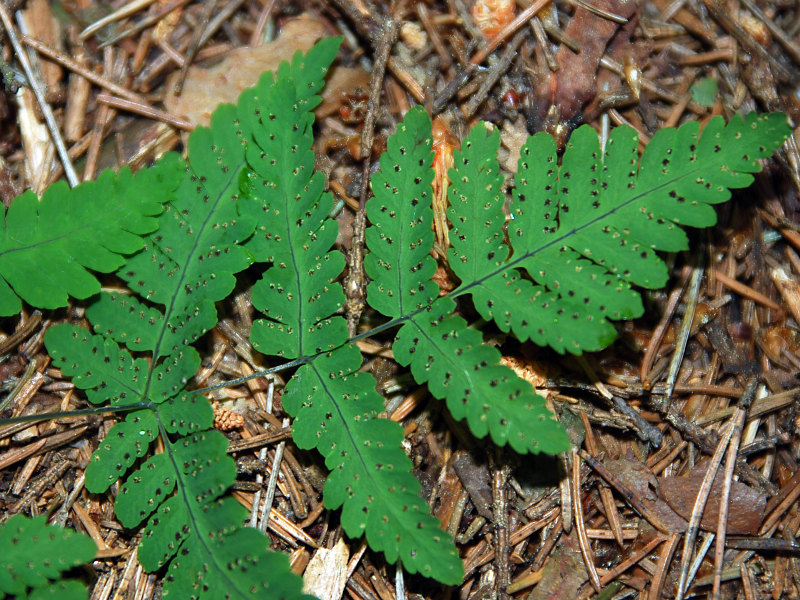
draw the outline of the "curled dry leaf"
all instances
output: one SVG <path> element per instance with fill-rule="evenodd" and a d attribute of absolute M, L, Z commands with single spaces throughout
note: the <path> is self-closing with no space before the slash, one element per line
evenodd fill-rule
<path fill-rule="evenodd" d="M 297 51 L 306 52 L 318 41 L 327 35 L 324 24 L 316 18 L 305 13 L 284 25 L 278 37 L 272 42 L 256 47 L 243 47 L 232 50 L 219 63 L 207 68 L 195 65 L 189 67 L 181 95 L 175 95 L 174 89 L 177 73 L 167 82 L 167 94 L 164 101 L 165 108 L 171 113 L 185 117 L 194 125 L 208 125 L 212 111 L 221 103 L 234 103 L 243 90 L 256 84 L 262 73 L 266 71 L 276 71 L 281 62 L 290 61 Z M 360 67 L 353 68 L 337 66 L 331 70 L 325 87 L 321 94 L 322 102 L 314 111 L 317 118 L 329 116 L 339 110 L 344 98 L 354 90 L 367 88 L 370 76 Z"/>
<path fill-rule="evenodd" d="M 528 597 L 528 600 L 555 600 L 569 598 L 577 598 L 581 587 L 588 579 L 588 574 L 580 550 L 574 528 L 571 534 L 562 534 L 558 543 L 542 569 L 542 578 Z"/>
<path fill-rule="evenodd" d="M 560 120 L 570 121 L 580 113 L 583 106 L 597 94 L 597 76 L 600 59 L 605 54 L 607 47 L 621 28 L 618 23 L 593 13 L 581 6 L 577 6 L 570 22 L 564 32 L 567 37 L 577 42 L 580 48 L 579 52 L 574 52 L 564 45 L 559 48 L 556 58 L 560 68 L 548 78 L 544 76 L 537 86 L 537 117 L 543 121 L 551 108 L 558 108 Z M 639 7 L 639 0 L 599 0 L 591 5 L 598 9 L 629 19 Z"/>
<path fill-rule="evenodd" d="M 766 506 L 766 497 L 743 483 L 734 480 L 730 491 L 727 530 L 727 534 L 744 535 L 755 535 L 762 523 Z M 708 468 L 707 461 L 696 465 L 687 475 L 659 478 L 661 494 L 672 509 L 684 518 L 689 519 L 702 482 Z M 721 470 L 717 471 L 700 524 L 701 529 L 708 531 L 716 531 L 724 476 Z"/>
<path fill-rule="evenodd" d="M 485 461 L 479 461 L 471 454 L 464 452 L 459 452 L 453 460 L 453 468 L 467 491 L 478 513 L 487 519 L 493 519 L 492 504 L 492 493 L 490 485 L 490 474 Z"/>

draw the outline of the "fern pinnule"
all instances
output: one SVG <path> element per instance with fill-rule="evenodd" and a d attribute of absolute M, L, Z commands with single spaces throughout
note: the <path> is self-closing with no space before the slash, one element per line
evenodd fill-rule
<path fill-rule="evenodd" d="M 396 131 L 387 141 L 387 149 L 380 158 L 381 169 L 372 176 L 373 198 L 367 202 L 366 209 L 370 224 L 365 233 L 366 244 L 370 251 L 364 258 L 364 267 L 371 280 L 367 288 L 367 298 L 371 307 L 390 318 L 400 318 L 430 305 L 439 295 L 439 287 L 432 279 L 436 271 L 436 262 L 430 254 L 434 242 L 431 224 L 433 219 L 431 183 L 434 173 L 431 167 L 433 160 L 430 118 L 424 110 L 417 108 L 408 112 Z"/>
<path fill-rule="evenodd" d="M 12 202 L 0 227 L 0 316 L 16 314 L 21 308 L 20 297 L 34 306 L 42 308 L 66 307 L 69 295 L 83 300 L 99 292 L 100 284 L 89 270 L 107 273 L 115 271 L 123 262 L 123 255 L 135 252 L 142 248 L 142 237 L 157 228 L 156 218 L 179 182 L 179 171 L 176 167 L 177 156 L 169 153 L 154 166 L 133 176 L 128 168 L 116 174 L 109 170 L 105 171 L 94 181 L 85 182 L 70 190 L 63 181 L 50 186 L 40 199 L 30 190 Z"/>
<path fill-rule="evenodd" d="M 91 538 L 67 529 L 48 525 L 44 515 L 30 519 L 17 513 L 0 526 L 0 545 L 3 549 L 3 563 L 0 569 L 0 596 L 33 600 L 43 600 L 47 598 L 58 598 L 62 600 L 84 600 L 88 597 L 86 588 L 80 581 L 67 579 L 56 580 L 66 571 L 91 561 L 98 550 Z"/>

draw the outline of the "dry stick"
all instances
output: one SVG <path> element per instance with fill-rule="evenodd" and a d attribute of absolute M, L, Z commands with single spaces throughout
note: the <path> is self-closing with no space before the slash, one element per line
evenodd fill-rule
<path fill-rule="evenodd" d="M 530 25 L 537 43 L 538 44 L 547 65 L 550 71 L 555 72 L 559 70 L 560 66 L 555 55 L 551 49 L 550 41 L 548 40 L 547 33 L 540 17 L 536 16 L 530 21 Z"/>
<path fill-rule="evenodd" d="M 750 571 L 744 560 L 739 564 L 745 600 L 751 600 L 755 599 L 754 585 L 750 576 Z"/>
<path fill-rule="evenodd" d="M 594 562 L 594 557 L 589 546 L 589 542 L 587 537 L 581 498 L 580 461 L 576 450 L 572 449 L 572 467 L 571 474 L 573 510 L 574 514 L 574 520 L 580 548 L 589 577 L 593 586 L 598 593 L 601 591 L 601 583 Z"/>
<path fill-rule="evenodd" d="M 686 307 L 677 338 L 675 351 L 670 363 L 666 385 L 665 398 L 667 408 L 673 392 L 675 382 L 680 368 L 691 331 L 691 326 L 693 322 L 700 290 L 704 269 L 700 265 L 693 268 L 688 290 L 686 302 Z M 696 254 L 699 260 L 702 255 L 702 251 L 698 249 Z"/>
<path fill-rule="evenodd" d="M 732 17 L 726 9 L 721 6 L 718 0 L 703 0 L 703 3 L 709 11 L 714 19 L 744 47 L 748 53 L 755 56 L 769 64 L 775 77 L 783 83 L 794 81 L 798 76 L 795 69 L 783 65 L 765 48 L 748 34 Z"/>
<path fill-rule="evenodd" d="M 90 142 L 86 156 L 86 161 L 83 176 L 84 181 L 94 179 L 101 150 L 103 141 L 105 136 L 106 127 L 110 124 L 116 115 L 116 110 L 106 105 L 101 104 L 98 109 L 93 129 L 92 129 Z M 112 75 L 114 62 L 113 57 L 113 48 L 108 47 L 104 51 L 104 70 L 107 75 Z"/>
<path fill-rule="evenodd" d="M 175 88 L 175 93 L 180 94 L 188 69 L 199 50 L 217 31 L 239 8 L 244 2 L 244 0 L 232 0 L 211 20 L 205 28 L 201 30 L 201 34 L 190 42 L 190 47 L 186 50 L 185 59 L 185 63 L 182 68 L 180 76 Z M 216 0 L 211 1 L 216 5 Z"/>
<path fill-rule="evenodd" d="M 174 91 L 175 95 L 180 95 L 184 84 L 188 69 L 201 46 L 204 42 L 203 40 L 205 33 L 211 26 L 210 19 L 217 5 L 217 0 L 207 0 L 200 17 L 200 26 L 195 31 L 192 37 L 187 50 L 184 63 L 181 66 L 180 74 L 174 86 Z"/>
<path fill-rule="evenodd" d="M 68 69 L 81 75 L 93 83 L 107 90 L 112 93 L 135 102 L 146 104 L 146 99 L 142 96 L 133 92 L 128 89 L 105 78 L 84 67 L 78 63 L 43 43 L 24 34 L 21 38 L 23 43 Z"/>
<path fill-rule="evenodd" d="M 624 547 L 622 527 L 614 500 L 613 494 L 608 487 L 603 486 L 599 488 L 600 496 L 606 517 L 615 539 L 621 548 Z M 584 426 L 586 433 L 584 441 L 588 452 L 593 455 L 597 455 L 598 453 L 593 431 L 590 423 L 584 411 L 580 411 L 579 414 Z"/>
<path fill-rule="evenodd" d="M 38 327 L 42 320 L 42 314 L 39 310 L 35 310 L 24 322 L 21 322 L 15 332 L 0 342 L 0 356 L 9 352 L 22 342 L 26 338 Z"/>
<path fill-rule="evenodd" d="M 654 538 L 649 542 L 600 578 L 600 585 L 606 586 L 616 579 L 618 576 L 647 556 L 659 545 L 664 542 L 667 538 L 659 536 Z M 578 600 L 586 600 L 594 594 L 590 587 L 585 589 L 578 598 Z"/>
<path fill-rule="evenodd" d="M 665 581 L 671 559 L 680 539 L 680 533 L 674 533 L 669 540 L 658 562 L 655 574 L 651 582 L 648 596 L 648 600 L 659 600 L 661 597 L 661 591 Z"/>
<path fill-rule="evenodd" d="M 506 47 L 496 64 L 492 66 L 487 76 L 476 93 L 470 99 L 465 108 L 465 116 L 470 117 L 474 114 L 496 84 L 502 76 L 508 69 L 516 58 L 518 50 L 527 35 L 527 30 L 520 30 L 512 39 Z"/>
<path fill-rule="evenodd" d="M 263 36 L 267 21 L 268 21 L 274 8 L 276 0 L 268 0 L 266 4 L 259 15 L 256 25 L 251 35 L 249 42 L 250 46 L 256 47 L 261 45 L 264 41 Z"/>
<path fill-rule="evenodd" d="M 35 74 L 28 57 L 17 36 L 13 24 L 4 4 L 0 1 L 0 16 L 10 41 L 27 77 L 28 84 L 36 97 L 43 114 L 48 130 L 55 145 L 61 161 L 68 181 L 71 187 L 76 186 L 80 181 L 68 155 L 68 151 L 61 135 L 52 110 L 46 100 L 44 91 Z"/>
<path fill-rule="evenodd" d="M 260 488 L 255 492 L 251 508 L 250 519 L 250 527 L 257 528 L 259 520 L 259 512 L 261 504 L 262 488 Z M 274 388 L 274 382 L 270 379 L 268 389 L 266 406 L 264 410 L 268 413 L 271 413 Z M 258 457 L 260 460 L 265 461 L 267 456 L 267 448 L 263 447 L 259 450 Z M 256 482 L 260 487 L 263 483 L 263 476 L 260 472 L 255 475 Z M 245 370 L 249 370 L 249 366 L 244 366 L 248 363 L 242 362 L 242 373 L 246 375 Z"/>
<path fill-rule="evenodd" d="M 455 77 L 442 91 L 434 102 L 432 110 L 434 114 L 441 112 L 445 106 L 467 82 L 474 71 L 506 38 L 513 34 L 545 7 L 549 4 L 551 0 L 536 0 L 533 4 L 519 14 L 512 22 L 507 25 L 490 41 L 482 48 L 474 54 L 469 63 L 462 68 Z"/>
<path fill-rule="evenodd" d="M 143 18 L 131 27 L 104 41 L 98 45 L 98 50 L 112 45 L 145 29 L 156 23 L 173 11 L 192 1 L 193 0 L 177 0 L 162 7 L 152 14 Z"/>
<path fill-rule="evenodd" d="M 612 473 L 600 462 L 582 449 L 579 454 L 596 473 L 619 492 L 632 508 L 652 525 L 662 533 L 671 534 L 669 526 L 664 523 L 659 516 L 645 505 L 640 496 Z"/>
<path fill-rule="evenodd" d="M 429 10 L 424 3 L 417 3 L 416 8 L 418 17 L 428 35 L 435 50 L 440 60 L 440 70 L 447 70 L 452 64 L 452 58 L 449 50 L 443 41 L 437 30 L 435 25 L 432 20 Z"/>
<path fill-rule="evenodd" d="M 715 538 L 715 533 L 707 533 L 704 537 L 699 549 L 697 551 L 693 561 L 689 569 L 687 579 L 690 582 L 694 580 L 697 572 L 702 564 L 709 549 Z"/>
<path fill-rule="evenodd" d="M 280 466 L 286 446 L 286 440 L 280 442 L 276 448 L 272 469 L 267 487 L 267 491 L 265 497 L 263 510 L 259 524 L 259 529 L 264 533 L 266 533 L 274 499 L 277 481 L 280 471 Z M 287 427 L 291 421 L 287 418 L 283 419 L 282 426 Z"/>
<path fill-rule="evenodd" d="M 103 93 L 99 93 L 96 98 L 97 102 L 106 106 L 121 109 L 144 116 L 151 119 L 163 122 L 176 128 L 191 131 L 196 127 L 191 122 L 185 119 L 169 113 L 144 104 L 113 96 Z"/>
<path fill-rule="evenodd" d="M 79 36 L 81 40 L 84 40 L 100 29 L 109 24 L 122 19 L 133 14 L 155 2 L 157 0 L 132 0 L 124 5 L 120 8 L 90 25 L 83 30 Z"/>
<path fill-rule="evenodd" d="M 644 387 L 649 388 L 652 383 L 648 381 L 648 375 L 652 368 L 655 358 L 664 336 L 671 323 L 673 316 L 683 292 L 683 285 L 670 293 L 665 310 L 660 321 L 651 335 L 649 343 L 642 361 L 640 373 L 640 379 Z"/>
<path fill-rule="evenodd" d="M 474 66 L 480 65 L 505 39 L 514 33 L 550 3 L 551 0 L 536 0 L 533 4 L 520 13 L 512 22 L 507 25 L 491 40 L 470 59 L 470 63 Z"/>
<path fill-rule="evenodd" d="M 662 414 L 663 418 L 686 438 L 695 444 L 706 454 L 713 454 L 718 440 L 715 431 L 707 432 L 685 417 L 682 413 L 672 410 L 664 411 L 656 407 Z M 766 479 L 764 475 L 739 457 L 737 461 L 737 468 L 736 473 L 746 482 L 764 492 L 774 496 L 778 491 L 774 483 Z"/>
<path fill-rule="evenodd" d="M 87 106 L 91 93 L 92 85 L 86 78 L 74 72 L 70 72 L 68 77 L 67 98 L 63 121 L 64 136 L 68 142 L 75 142 L 81 139 L 84 132 L 87 113 Z M 86 62 L 86 53 L 83 45 L 78 42 L 72 44 L 72 52 L 77 62 Z"/>
<path fill-rule="evenodd" d="M 682 600 L 689 583 L 688 574 L 694 544 L 698 533 L 700 521 L 720 462 L 733 432 L 733 423 L 731 423 L 719 441 L 715 452 L 712 457 L 696 498 L 685 537 L 681 565 L 678 589 L 677 600 Z"/>
<path fill-rule="evenodd" d="M 368 189 L 374 130 L 380 104 L 380 93 L 390 52 L 397 40 L 401 23 L 400 19 L 390 18 L 385 24 L 383 29 L 384 35 L 378 40 L 370 84 L 368 107 L 364 122 L 361 141 L 361 153 L 363 161 L 361 188 L 359 207 L 354 221 L 351 245 L 347 258 L 349 269 L 344 281 L 344 289 L 346 297 L 345 305 L 349 337 L 354 337 L 357 333 L 358 324 L 365 305 L 365 290 L 366 282 L 363 263 L 364 253 L 366 219 L 365 206 Z"/>
<path fill-rule="evenodd" d="M 573 504 L 571 498 L 570 473 L 570 453 L 565 452 L 558 455 L 559 483 L 559 487 L 561 511 L 561 524 L 564 532 L 570 533 L 573 521 Z"/>
<path fill-rule="evenodd" d="M 495 562 L 497 567 L 496 590 L 496 597 L 502 600 L 507 600 L 508 596 L 507 589 L 510 583 L 509 550 L 508 513 L 506 486 L 510 468 L 506 465 L 495 465 L 492 484 L 494 531 L 494 546 Z"/>
<path fill-rule="evenodd" d="M 726 459 L 724 484 L 721 497 L 716 537 L 713 586 L 712 591 L 712 600 L 719 600 L 720 596 L 721 575 L 723 566 L 729 499 L 735 465 L 747 412 L 754 399 L 759 377 L 751 376 L 746 385 L 745 390 L 736 407 L 736 412 L 732 421 L 732 434 Z"/>
<path fill-rule="evenodd" d="M 780 310 L 780 306 L 766 296 L 730 277 L 718 270 L 715 274 L 717 280 L 725 286 L 741 295 L 750 299 L 768 308 L 775 310 Z"/>
<path fill-rule="evenodd" d="M 612 394 L 606 386 L 602 383 L 592 367 L 589 365 L 584 356 L 579 356 L 575 358 L 590 378 L 594 386 L 602 397 L 606 399 L 609 404 L 620 412 L 630 417 L 634 423 L 637 436 L 644 441 L 652 442 L 656 447 L 660 446 L 662 438 L 660 430 L 646 421 L 635 409 L 622 399 Z M 593 455 L 597 453 L 590 450 Z"/>

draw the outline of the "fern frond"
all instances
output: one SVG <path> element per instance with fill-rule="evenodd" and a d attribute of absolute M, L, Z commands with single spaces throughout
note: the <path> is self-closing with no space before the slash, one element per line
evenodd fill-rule
<path fill-rule="evenodd" d="M 364 533 L 372 549 L 384 552 L 390 563 L 402 559 L 403 567 L 447 583 L 459 583 L 464 571 L 451 540 L 430 515 L 425 502 L 417 496 L 420 486 L 411 473 L 412 466 L 402 449 L 402 428 L 393 422 L 376 417 L 384 409 L 373 376 L 355 373 L 361 366 L 361 354 L 355 346 L 344 346 L 348 336 L 344 317 L 334 315 L 345 301 L 341 285 L 335 282 L 344 267 L 343 254 L 331 250 L 339 229 L 329 214 L 333 201 L 323 190 L 322 174 L 313 172 L 312 131 L 313 115 L 308 102 L 293 100 L 294 81 L 280 77 L 269 89 L 259 86 L 252 95 L 244 94 L 242 102 L 252 101 L 250 118 L 266 125 L 255 138 L 258 147 L 248 147 L 248 158 L 255 174 L 248 183 L 249 194 L 258 201 L 268 218 L 249 246 L 260 259 L 273 263 L 254 287 L 251 301 L 267 317 L 253 323 L 251 338 L 255 348 L 264 353 L 289 359 L 311 356 L 332 350 L 331 354 L 318 356 L 302 367 L 288 383 L 283 397 L 286 410 L 295 417 L 295 442 L 302 448 L 319 448 L 332 472 L 324 488 L 325 505 L 331 508 L 343 507 L 342 524 L 347 534 L 356 538 Z"/>
<path fill-rule="evenodd" d="M 0 545 L 3 549 L 3 563 L 0 567 L 0 596 L 34 599 L 57 598 L 64 600 L 86 600 L 88 591 L 78 580 L 57 580 L 64 572 L 93 560 L 97 549 L 90 537 L 59 527 L 47 525 L 45 515 L 30 519 L 18 513 L 10 518 L 0 526 Z"/>
<path fill-rule="evenodd" d="M 559 167 L 553 138 L 545 134 L 533 135 L 522 149 L 508 230 L 514 256 L 498 267 L 489 265 L 487 272 L 463 278 L 457 293 L 472 293 L 476 309 L 487 319 L 493 319 L 503 331 L 512 330 L 518 338 L 572 353 L 602 349 L 614 339 L 616 332 L 610 321 L 637 317 L 643 313 L 640 295 L 630 286 L 661 287 L 667 280 L 666 266 L 653 250 L 677 251 L 687 248 L 687 237 L 679 226 L 708 227 L 717 220 L 711 204 L 723 202 L 730 197 L 729 189 L 749 186 L 753 173 L 760 171 L 758 159 L 769 156 L 791 132 L 782 114 L 750 115 L 744 121 L 737 115 L 726 126 L 720 116 L 712 119 L 698 139 L 698 123 L 688 123 L 677 129 L 665 128 L 654 136 L 638 163 L 636 131 L 628 127 L 615 128 L 602 153 L 596 132 L 586 125 L 574 131 Z M 452 180 L 474 176 L 474 166 L 457 162 Z M 469 216 L 458 211 L 452 215 L 454 222 Z M 518 269 L 524 268 L 530 281 Z M 484 240 L 474 239 L 476 247 Z"/>
<path fill-rule="evenodd" d="M 85 182 L 70 190 L 64 182 L 58 182 L 48 188 L 40 200 L 31 190 L 12 201 L 0 226 L 0 316 L 14 315 L 21 309 L 20 298 L 39 308 L 55 308 L 66 306 L 69 296 L 84 300 L 100 291 L 100 284 L 89 270 L 107 273 L 115 271 L 124 262 L 122 255 L 134 253 L 143 247 L 142 236 L 156 230 L 156 218 L 178 184 L 181 175 L 176 155 L 168 154 L 153 167 L 134 175 L 126 167 L 117 174 L 109 170 L 103 172 L 96 181 Z"/>
<path fill-rule="evenodd" d="M 342 344 L 348 338 L 342 319 L 328 319 L 345 301 L 341 286 L 331 284 L 345 267 L 342 253 L 330 251 L 338 233 L 337 223 L 327 216 L 334 202 L 328 194 L 323 194 L 324 183 L 322 173 L 313 173 L 314 157 L 311 147 L 313 115 L 306 102 L 293 102 L 295 85 L 292 80 L 282 79 L 252 99 L 251 118 L 265 122 L 265 132 L 255 136 L 256 146 L 248 149 L 248 158 L 259 181 L 251 187 L 251 196 L 260 202 L 265 215 L 264 232 L 258 232 L 249 245 L 260 261 L 273 263 L 253 289 L 252 304 L 269 318 L 255 322 L 251 333 L 257 349 L 266 354 L 291 358 L 315 354 Z M 249 95 L 243 94 L 242 103 L 250 100 Z M 258 107 L 269 107 L 264 111 Z"/>
<path fill-rule="evenodd" d="M 480 332 L 469 328 L 464 318 L 452 316 L 456 304 L 448 298 L 437 299 L 438 287 L 431 279 L 436 267 L 430 252 L 433 247 L 431 193 L 430 119 L 421 108 L 411 110 L 390 139 L 381 161 L 381 171 L 373 177 L 373 197 L 366 205 L 371 224 L 365 235 L 370 252 L 364 263 L 371 280 L 366 299 L 376 310 L 403 323 L 393 346 L 396 361 L 409 366 L 418 383 L 428 383 L 431 394 L 445 401 L 455 419 L 466 419 L 471 431 L 480 438 L 489 435 L 498 446 L 508 444 L 519 452 L 561 452 L 568 448 L 566 435 L 529 383 L 518 378 L 509 368 L 500 364 L 501 355 L 496 349 L 483 344 Z M 453 225 L 450 265 L 461 278 L 476 279 L 503 264 L 509 251 L 503 246 L 502 179 L 495 156 L 500 140 L 496 132 L 487 138 L 484 128 L 476 127 L 454 159 L 470 165 L 472 174 L 453 181 L 450 188 L 451 203 L 464 205 L 465 218 L 454 218 L 455 210 L 450 208 Z"/>
<path fill-rule="evenodd" d="M 267 75 L 253 93 L 243 95 L 238 107 L 222 105 L 212 116 L 210 128 L 198 127 L 188 139 L 188 165 L 182 165 L 183 179 L 158 220 L 158 230 L 147 237 L 141 251 L 127 258 L 118 273 L 138 297 L 104 293 L 87 308 L 86 315 L 98 336 L 71 325 L 59 325 L 50 329 L 45 340 L 54 361 L 94 403 L 110 401 L 112 405 L 138 404 L 143 406 L 109 431 L 86 470 L 86 489 L 102 493 L 147 453 L 151 442 L 160 436 L 164 452 L 148 458 L 123 480 L 116 512 L 122 524 L 133 528 L 146 521 L 138 558 L 149 572 L 170 564 L 162 595 L 177 598 L 302 598 L 300 578 L 291 575 L 285 557 L 268 552 L 268 539 L 258 532 L 241 529 L 245 510 L 231 498 L 221 498 L 236 477 L 235 465 L 227 453 L 227 437 L 209 430 L 213 416 L 208 400 L 185 392 L 186 385 L 200 364 L 199 354 L 190 345 L 217 323 L 216 302 L 225 298 L 235 286 L 235 274 L 253 263 L 253 252 L 243 244 L 253 233 L 258 215 L 251 198 L 241 197 L 240 187 L 250 169 L 246 157 L 257 140 L 263 140 L 272 124 L 253 118 L 262 89 L 273 87 L 274 79 Z M 290 106 L 297 100 L 310 108 L 320 101 L 315 94 L 339 44 L 330 40 L 284 67 L 277 83 Z M 303 89 L 283 84 L 296 72 Z M 147 357 L 132 357 L 131 352 L 145 353 Z"/>

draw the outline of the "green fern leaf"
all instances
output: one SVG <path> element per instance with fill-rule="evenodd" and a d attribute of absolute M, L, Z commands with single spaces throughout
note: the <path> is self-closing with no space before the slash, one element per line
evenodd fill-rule
<path fill-rule="evenodd" d="M 176 155 L 168 154 L 153 167 L 133 176 L 128 168 L 117 174 L 106 170 L 95 181 L 83 183 L 70 190 L 64 182 L 59 182 L 50 187 L 40 200 L 31 190 L 15 199 L 6 213 L 0 232 L 0 316 L 7 316 L 20 312 L 20 297 L 36 307 L 51 308 L 66 306 L 69 296 L 84 299 L 99 292 L 100 284 L 89 271 L 114 272 L 123 262 L 123 255 L 135 252 L 142 248 L 142 236 L 155 230 L 157 216 L 177 185 L 181 176 Z"/>
<path fill-rule="evenodd" d="M 726 126 L 721 118 L 712 118 L 699 138 L 697 122 L 662 130 L 650 141 L 639 165 L 636 132 L 627 126 L 614 129 L 602 153 L 596 133 L 586 125 L 574 131 L 559 168 L 553 139 L 543 133 L 532 137 L 522 149 L 508 231 L 514 255 L 500 266 L 489 264 L 481 276 L 465 276 L 456 294 L 471 293 L 477 309 L 485 319 L 493 319 L 503 331 L 512 330 L 518 338 L 574 353 L 604 348 L 617 334 L 610 321 L 637 317 L 643 313 L 640 295 L 630 286 L 659 287 L 666 283 L 667 269 L 653 250 L 677 251 L 688 248 L 686 235 L 679 226 L 708 227 L 717 220 L 711 204 L 723 202 L 730 197 L 729 188 L 746 187 L 760 167 L 757 159 L 769 156 L 783 141 L 790 131 L 783 114 L 758 116 L 752 113 L 744 121 L 737 115 Z M 453 181 L 472 175 L 474 166 L 456 163 Z M 454 202 L 453 222 L 468 218 Z M 470 239 L 471 248 L 479 248 L 485 237 Z M 526 279 L 519 269 L 524 269 L 531 280 Z"/>
<path fill-rule="evenodd" d="M 372 278 L 367 295 L 369 304 L 387 316 L 404 322 L 393 345 L 396 361 L 409 366 L 418 383 L 428 383 L 432 395 L 445 400 L 455 419 L 466 419 L 471 431 L 480 438 L 489 435 L 498 446 L 508 444 L 519 452 L 561 452 L 568 448 L 567 436 L 529 384 L 500 363 L 501 355 L 496 349 L 483 345 L 480 333 L 468 327 L 464 319 L 452 315 L 456 305 L 448 298 L 437 299 L 438 287 L 431 279 L 436 267 L 430 253 L 433 246 L 432 213 L 430 206 L 431 160 L 430 119 L 421 108 L 411 110 L 389 140 L 387 152 L 381 157 L 381 171 L 373 177 L 373 197 L 366 206 L 372 225 L 365 234 L 370 253 L 365 259 L 366 272 Z M 454 219 L 450 264 L 459 277 L 477 279 L 503 264 L 508 254 L 503 244 L 502 182 L 495 156 L 499 144 L 498 133 L 487 137 L 484 129 L 478 126 L 464 142 L 455 159 L 471 166 L 470 175 L 451 182 L 451 202 L 465 204 L 464 211 L 473 211 L 462 219 Z"/>
<path fill-rule="evenodd" d="M 152 441 L 160 436 L 165 451 L 144 461 L 123 480 L 116 508 L 121 523 L 132 528 L 146 520 L 138 559 L 149 572 L 170 564 L 162 595 L 177 598 L 261 598 L 265 592 L 289 599 L 303 598 L 300 579 L 291 575 L 285 558 L 268 552 L 268 539 L 254 531 L 243 532 L 244 509 L 231 499 L 220 499 L 235 479 L 235 465 L 227 453 L 228 439 L 210 428 L 213 414 L 207 399 L 185 392 L 186 385 L 199 366 L 199 355 L 190 345 L 217 323 L 216 302 L 225 298 L 235 286 L 235 274 L 253 263 L 253 252 L 243 245 L 253 232 L 260 212 L 250 198 L 241 198 L 240 181 L 247 181 L 249 147 L 272 125 L 253 118 L 261 88 L 273 86 L 274 79 L 267 75 L 253 92 L 244 95 L 238 107 L 224 105 L 215 111 L 209 128 L 197 128 L 188 140 L 188 165 L 182 165 L 183 178 L 158 219 L 158 230 L 147 237 L 142 249 L 125 260 L 118 273 L 138 297 L 103 293 L 85 312 L 97 335 L 67 324 L 51 328 L 45 341 L 55 363 L 96 403 L 110 401 L 113 406 L 142 406 L 109 431 L 86 469 L 86 487 L 92 492 L 103 492 L 146 454 Z M 339 44 L 329 40 L 304 57 L 298 54 L 290 65 L 283 66 L 276 85 L 287 91 L 286 101 L 312 107 L 320 101 L 315 94 Z M 294 72 L 302 83 L 302 89 L 283 85 Z M 147 354 L 135 359 L 130 351 Z"/>
<path fill-rule="evenodd" d="M 324 488 L 325 505 L 330 508 L 343 507 L 341 522 L 349 536 L 361 536 L 364 532 L 371 548 L 383 552 L 391 564 L 401 559 L 404 568 L 450 585 L 461 583 L 464 568 L 448 534 L 441 530 L 439 522 L 429 514 L 425 500 L 419 496 L 420 484 L 411 473 L 412 463 L 401 448 L 403 435 L 401 426 L 389 420 L 376 417 L 384 408 L 383 399 L 375 389 L 375 379 L 368 374 L 355 372 L 361 367 L 361 353 L 355 345 L 347 345 L 301 367 L 287 386 L 283 401 L 286 410 L 297 415 L 293 428 L 294 441 L 304 449 L 318 448 L 331 471 Z"/>
<path fill-rule="evenodd" d="M 433 244 L 431 195 L 432 165 L 433 160 L 430 118 L 421 107 L 410 110 L 395 134 L 387 140 L 387 149 L 380 158 L 380 171 L 372 176 L 373 199 L 366 204 L 367 217 L 372 225 L 365 231 L 365 240 L 370 252 L 364 259 L 365 269 L 371 280 L 367 289 L 367 298 L 370 305 L 384 315 L 394 318 L 401 318 L 429 305 L 439 296 L 439 286 L 431 280 L 436 270 L 436 261 L 429 255 Z"/>
<path fill-rule="evenodd" d="M 8 595 L 21 598 L 59 598 L 63 600 L 86 600 L 87 590 L 80 582 L 72 580 L 55 581 L 65 572 L 75 567 L 89 562 L 93 559 L 97 549 L 93 541 L 87 536 L 54 526 L 48 526 L 45 517 L 41 516 L 31 519 L 18 514 L 9 518 L 0 528 L 0 545 L 3 549 L 4 557 L 3 564 L 0 568 L 0 595 Z"/>
<path fill-rule="evenodd" d="M 342 346 L 348 340 L 345 319 L 332 315 L 343 305 L 344 293 L 336 281 L 345 265 L 341 253 L 331 251 L 339 230 L 335 221 L 328 217 L 333 200 L 323 192 L 323 175 L 313 172 L 312 104 L 296 98 L 293 79 L 280 78 L 243 95 L 241 103 L 250 102 L 250 120 L 270 125 L 255 135 L 256 146 L 248 147 L 248 160 L 254 170 L 246 189 L 269 219 L 248 245 L 259 259 L 273 263 L 253 289 L 252 302 L 267 318 L 254 322 L 251 337 L 255 348 L 264 353 L 290 359 L 318 354 Z M 318 448 L 333 471 L 324 489 L 325 504 L 332 508 L 343 507 L 342 525 L 350 537 L 365 535 L 372 549 L 384 552 L 388 561 L 402 560 L 404 568 L 449 583 L 459 583 L 464 570 L 448 535 L 441 531 L 418 493 L 420 487 L 411 473 L 411 464 L 401 449 L 402 429 L 397 423 L 376 418 L 384 407 L 373 377 L 354 373 L 361 367 L 361 354 L 354 346 L 345 346 L 300 368 L 287 385 L 283 405 L 295 418 L 295 441 L 302 448 Z M 332 371 L 342 377 L 331 378 Z"/>

